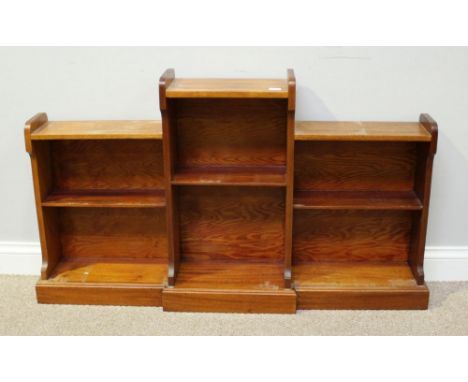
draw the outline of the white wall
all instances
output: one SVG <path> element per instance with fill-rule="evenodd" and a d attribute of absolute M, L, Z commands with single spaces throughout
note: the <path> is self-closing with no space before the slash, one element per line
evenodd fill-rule
<path fill-rule="evenodd" d="M 51 120 L 76 119 L 161 119 L 158 108 L 157 79 L 166 67 L 175 67 L 177 76 L 284 77 L 286 67 L 294 67 L 298 83 L 297 98 L 297 119 L 379 120 L 416 121 L 420 112 L 428 112 L 439 122 L 439 148 L 435 162 L 428 237 L 428 245 L 440 247 L 453 246 L 468 247 L 468 115 L 468 48 L 349 48 L 0 48 L 0 181 L 0 242 L 34 242 L 38 240 L 29 158 L 24 149 L 23 136 L 23 124 L 29 117 L 40 111 L 47 112 Z"/>

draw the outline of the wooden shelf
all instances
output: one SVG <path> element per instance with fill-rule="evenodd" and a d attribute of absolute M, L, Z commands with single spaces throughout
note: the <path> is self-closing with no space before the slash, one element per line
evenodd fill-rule
<path fill-rule="evenodd" d="M 71 260 L 63 259 L 55 268 L 48 282 L 58 282 L 62 283 L 66 282 L 81 283 L 117 283 L 126 284 L 130 283 L 143 284 L 153 284 L 162 285 L 167 277 L 167 265 L 165 263 L 132 258 L 126 261 L 121 258 L 118 262 L 108 258 L 92 258 L 90 259 L 75 259 Z"/>
<path fill-rule="evenodd" d="M 254 313 L 294 313 L 296 309 L 296 296 L 293 290 L 284 288 L 283 269 L 282 264 L 260 263 L 181 263 L 175 288 L 168 288 L 163 291 L 163 306 L 165 311 L 223 312 Z"/>
<path fill-rule="evenodd" d="M 167 88 L 166 93 L 166 98 L 284 98 L 288 98 L 288 84 L 286 80 L 276 79 L 189 79 L 175 78 Z"/>
<path fill-rule="evenodd" d="M 179 273 L 176 284 L 177 288 L 219 289 L 231 289 L 236 290 L 240 289 L 259 290 L 278 290 L 284 287 L 282 264 L 258 263 L 212 263 L 190 262 L 183 262 L 180 266 Z"/>
<path fill-rule="evenodd" d="M 167 263 L 148 261 L 133 258 L 128 260 L 113 261 L 107 258 L 79 259 L 69 260 L 62 258 L 53 271 L 50 277 L 46 280 L 41 280 L 37 283 L 36 288 L 38 302 L 45 303 L 112 305 L 158 306 L 162 306 L 162 291 L 167 281 Z"/>
<path fill-rule="evenodd" d="M 161 121 L 155 121 L 151 120 L 145 121 L 134 121 L 59 121 L 47 122 L 31 133 L 31 140 L 87 140 L 130 139 L 162 139 Z"/>
<path fill-rule="evenodd" d="M 172 184 L 177 185 L 207 185 L 220 186 L 224 185 L 251 186 L 286 186 L 286 167 L 245 167 L 219 167 L 187 168 L 177 170 L 173 177 Z"/>
<path fill-rule="evenodd" d="M 324 262 L 306 263 L 305 264 L 295 265 L 293 269 L 295 286 L 301 288 L 327 287 L 328 288 L 395 288 L 410 287 L 418 285 L 417 284 L 407 263 L 389 262 L 376 263 L 366 262 L 332 262 L 328 263 Z"/>
<path fill-rule="evenodd" d="M 432 139 L 431 135 L 425 127 L 420 123 L 392 122 L 338 122 L 326 121 L 322 122 L 316 121 L 296 121 L 295 134 L 295 140 L 300 141 L 401 141 L 428 142 Z"/>
<path fill-rule="evenodd" d="M 427 309 L 429 294 L 426 284 L 418 285 L 408 264 L 404 263 L 367 263 L 363 262 L 355 263 L 344 262 L 326 263 L 319 262 L 297 265 L 293 266 L 294 287 L 296 291 L 298 309 Z"/>
<path fill-rule="evenodd" d="M 402 192 L 396 191 L 296 191 L 294 198 L 294 208 L 299 210 L 302 209 L 320 209 L 337 210 L 350 209 L 373 210 L 421 210 L 422 206 L 421 202 L 413 191 Z"/>
<path fill-rule="evenodd" d="M 144 207 L 165 207 L 166 204 L 164 190 L 76 190 L 74 191 L 56 191 L 52 193 L 42 202 L 42 206 L 47 207 L 133 207 L 137 208 Z"/>

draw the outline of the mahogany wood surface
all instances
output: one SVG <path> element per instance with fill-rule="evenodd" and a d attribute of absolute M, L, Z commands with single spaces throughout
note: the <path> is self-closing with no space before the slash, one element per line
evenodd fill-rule
<path fill-rule="evenodd" d="M 430 134 L 421 123 L 395 122 L 348 122 L 326 121 L 296 121 L 296 129 L 295 138 L 300 141 L 304 140 L 319 141 L 404 141 L 402 142 L 413 141 L 428 142 L 432 139 Z"/>
<path fill-rule="evenodd" d="M 163 306 L 168 311 L 291 313 L 298 309 L 427 309 L 429 292 L 424 282 L 424 257 L 433 161 L 437 146 L 437 124 L 428 114 L 422 114 L 418 123 L 386 122 L 295 122 L 295 76 L 290 69 L 286 80 L 178 80 L 171 68 L 161 76 L 159 84 L 162 121 L 48 121 L 46 113 L 40 113 L 28 121 L 24 130 L 26 150 L 30 153 L 43 261 L 41 276 L 36 288 L 39 303 L 60 303 Z"/>
<path fill-rule="evenodd" d="M 288 89 L 288 104 L 287 119 L 286 162 L 287 169 L 285 211 L 285 234 L 284 257 L 284 284 L 286 288 L 290 288 L 292 281 L 292 254 L 293 232 L 293 222 L 294 176 L 294 146 L 295 118 L 296 96 L 296 81 L 293 69 L 287 69 Z"/>
<path fill-rule="evenodd" d="M 212 185 L 217 186 L 221 185 L 234 186 L 266 186 L 279 187 L 287 185 L 286 174 L 286 168 L 281 166 L 252 166 L 222 167 L 219 166 L 215 167 L 199 167 L 179 169 L 173 177 L 172 185 Z"/>
<path fill-rule="evenodd" d="M 59 208 L 59 220 L 62 255 L 66 258 L 112 258 L 153 259 L 157 258 L 166 261 L 167 257 L 167 237 L 164 210 L 149 208 Z"/>
<path fill-rule="evenodd" d="M 231 167 L 240 166 L 286 166 L 286 100 L 228 99 L 181 99 L 174 102 L 176 110 L 175 132 L 177 141 L 176 164 L 177 168 L 204 166 L 226 166 Z"/>
<path fill-rule="evenodd" d="M 437 150 L 438 132 L 438 125 L 429 114 L 420 114 L 420 122 L 432 137 L 431 142 L 420 147 L 418 154 L 419 158 L 416 173 L 415 190 L 423 205 L 423 209 L 421 213 L 414 222 L 409 261 L 415 278 L 421 286 L 424 282 L 424 269 L 423 267 L 429 209 L 430 194 L 431 190 L 432 172 L 434 156 Z"/>
<path fill-rule="evenodd" d="M 428 308 L 429 300 L 429 290 L 425 284 L 416 287 L 396 289 L 369 289 L 365 287 L 361 289 L 331 289 L 327 287 L 321 288 L 296 288 L 297 300 L 297 309 L 326 309 L 337 310 L 341 309 L 386 310 L 424 310 Z"/>
<path fill-rule="evenodd" d="M 41 127 L 35 130 L 31 135 L 31 140 L 75 140 L 94 139 L 103 140 L 126 139 L 162 139 L 161 122 L 156 120 L 140 121 L 52 121 L 44 123 Z"/>
<path fill-rule="evenodd" d="M 143 190 L 139 191 L 131 190 L 126 191 L 118 190 L 78 190 L 76 191 L 55 191 L 48 195 L 42 203 L 42 206 L 49 207 L 130 207 L 140 208 L 143 207 L 165 207 L 165 196 L 163 190 Z"/>
<path fill-rule="evenodd" d="M 36 285 L 36 292 L 38 303 L 55 304 L 103 305 L 132 306 L 153 306 L 158 307 L 162 305 L 162 294 L 163 286 L 155 284 L 137 284 L 133 283 L 129 284 L 99 283 L 80 283 L 68 282 L 64 283 L 50 282 L 47 280 L 40 280 Z"/>
<path fill-rule="evenodd" d="M 181 255 L 183 259 L 193 261 L 268 262 L 282 262 L 284 257 L 284 189 L 278 188 L 248 187 L 181 187 L 179 191 L 180 231 Z"/>
<path fill-rule="evenodd" d="M 157 259 L 153 260 L 137 259 L 118 260 L 113 258 L 111 259 L 105 258 L 82 258 L 69 260 L 65 259 L 56 266 L 48 281 L 51 283 L 91 283 L 142 284 L 154 284 L 161 285 L 165 284 L 167 275 L 167 262 L 161 262 Z"/>
<path fill-rule="evenodd" d="M 42 256 L 41 279 L 47 279 L 60 258 L 60 238 L 58 232 L 57 214 L 56 211 L 43 209 L 40 203 L 51 190 L 53 181 L 51 166 L 52 167 L 51 157 L 48 143 L 38 142 L 33 145 L 31 135 L 44 124 L 49 120 L 45 113 L 38 113 L 26 122 L 24 130 L 25 142 L 26 150 L 30 156 L 34 189 L 36 209 Z"/>
<path fill-rule="evenodd" d="M 295 190 L 305 190 L 344 191 L 348 190 L 361 191 L 367 190 L 382 191 L 409 191 L 413 189 L 418 144 L 405 142 L 321 142 L 296 142 L 295 173 Z"/>
<path fill-rule="evenodd" d="M 213 78 L 205 79 L 197 79 L 175 78 L 167 88 L 167 98 L 265 98 L 288 98 L 288 85 L 285 80 L 277 79 L 217 79 Z"/>
<path fill-rule="evenodd" d="M 342 210 L 351 209 L 374 210 L 421 210 L 423 207 L 420 200 L 413 191 L 296 191 L 294 198 L 294 209 L 319 209 Z"/>
<path fill-rule="evenodd" d="M 167 288 L 163 290 L 162 301 L 164 311 L 179 312 L 206 312 L 229 313 L 271 313 L 292 314 L 296 312 L 296 294 L 292 289 L 287 289 L 275 291 L 241 290 L 214 290 L 175 288 Z"/>
<path fill-rule="evenodd" d="M 117 190 L 164 190 L 164 181 L 162 157 L 162 145 L 160 141 L 148 140 L 65 140 L 50 142 L 53 159 L 54 181 L 56 190 L 100 190 L 104 189 Z"/>
<path fill-rule="evenodd" d="M 382 262 L 401 261 L 407 261 L 409 252 L 413 213 L 405 211 L 333 210 L 302 210 L 295 212 L 293 252 L 297 263 L 315 261 L 339 261 L 343 262 L 364 261 L 378 261 Z"/>
<path fill-rule="evenodd" d="M 184 261 L 181 265 L 179 274 L 176 284 L 176 288 L 199 289 L 243 290 L 241 289 L 267 291 L 283 289 L 283 272 L 281 263 L 263 263 L 241 262 L 230 263 L 222 262 L 206 262 Z"/>
<path fill-rule="evenodd" d="M 163 140 L 163 154 L 164 176 L 164 181 L 166 200 L 166 218 L 168 245 L 168 283 L 170 287 L 174 285 L 180 261 L 180 249 L 178 213 L 177 198 L 177 192 L 173 187 L 171 182 L 174 172 L 176 152 L 175 128 L 175 108 L 173 104 L 169 102 L 166 96 L 167 89 L 175 78 L 175 73 L 174 69 L 170 68 L 163 73 L 159 80 L 159 105 L 162 118 Z"/>
<path fill-rule="evenodd" d="M 336 263 L 319 262 L 294 266 L 294 285 L 297 295 L 297 309 L 427 309 L 428 305 L 429 293 L 426 286 L 417 284 L 407 263 Z"/>

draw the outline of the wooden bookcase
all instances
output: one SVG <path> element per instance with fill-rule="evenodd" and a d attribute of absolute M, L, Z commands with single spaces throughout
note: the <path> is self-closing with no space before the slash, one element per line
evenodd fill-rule
<path fill-rule="evenodd" d="M 436 150 L 437 124 L 427 115 L 421 115 L 420 123 L 330 122 L 300 122 L 296 124 L 293 260 L 293 276 L 299 309 L 327 308 L 331 309 L 348 308 L 427 309 L 429 293 L 424 281 L 423 264 L 433 158 Z"/>
<path fill-rule="evenodd" d="M 291 288 L 291 244 L 292 238 L 293 164 L 295 91 L 295 78 L 291 69 L 284 80 L 250 80 L 176 79 L 173 70 L 167 70 L 160 79 L 160 107 L 162 115 L 167 205 L 167 219 L 169 230 L 169 287 L 163 291 L 163 308 L 170 311 L 210 311 L 295 312 L 297 298 Z"/>
<path fill-rule="evenodd" d="M 161 305 L 161 294 L 167 275 L 167 237 L 165 219 L 165 201 L 161 134 L 158 122 L 143 121 L 61 122 L 49 122 L 45 113 L 40 113 L 27 122 L 25 130 L 26 148 L 31 157 L 36 204 L 43 259 L 41 278 L 37 285 L 38 302 L 46 303 L 109 304 L 116 305 Z"/>
<path fill-rule="evenodd" d="M 370 122 L 295 122 L 295 78 L 291 69 L 285 79 L 229 80 L 176 78 L 172 69 L 161 76 L 159 86 L 162 121 L 49 121 L 43 112 L 26 122 L 25 141 L 31 160 L 43 261 L 41 276 L 36 288 L 38 301 L 44 303 L 133 305 L 161 306 L 169 311 L 292 313 L 299 309 L 426 309 L 429 293 L 424 281 L 423 264 L 433 158 L 437 143 L 437 124 L 425 113 L 417 123 Z"/>

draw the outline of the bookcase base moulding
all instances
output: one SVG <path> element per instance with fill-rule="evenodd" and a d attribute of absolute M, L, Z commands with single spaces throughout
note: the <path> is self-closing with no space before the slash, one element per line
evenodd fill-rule
<path fill-rule="evenodd" d="M 25 124 L 26 151 L 30 154 L 43 263 L 36 290 L 39 303 L 158 306 L 167 311 L 279 313 L 293 313 L 298 309 L 427 309 L 430 294 L 424 281 L 423 264 L 433 159 L 437 143 L 437 125 L 429 115 L 421 114 L 419 122 L 333 122 L 295 121 L 295 78 L 291 69 L 284 80 L 177 79 L 171 69 L 161 76 L 159 87 L 162 121 L 49 121 L 45 113 L 38 114 Z"/>

